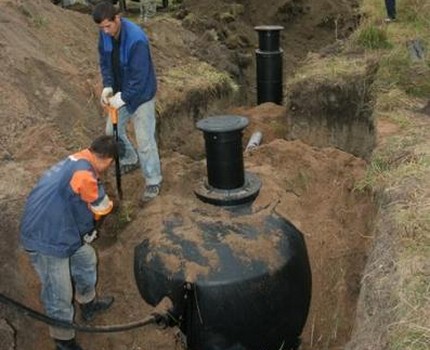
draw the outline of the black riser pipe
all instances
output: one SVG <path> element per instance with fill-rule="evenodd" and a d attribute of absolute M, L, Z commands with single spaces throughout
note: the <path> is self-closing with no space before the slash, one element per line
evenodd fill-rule
<path fill-rule="evenodd" d="M 259 47 L 256 51 L 257 71 L 257 104 L 268 102 L 272 102 L 281 105 L 283 98 L 283 51 L 280 47 L 280 32 L 284 29 L 282 26 L 274 25 L 264 25 L 260 26 L 256 26 L 255 29 L 258 33 Z"/>
<path fill-rule="evenodd" d="M 280 43 L 280 31 L 278 30 L 260 30 L 258 31 L 259 43 L 259 49 L 262 51 L 270 52 L 274 52 L 279 51 Z"/>
<path fill-rule="evenodd" d="M 239 188 L 243 186 L 245 181 L 242 148 L 242 132 L 234 131 L 235 132 L 212 133 L 205 133 L 205 141 L 207 161 L 207 173 L 209 185 L 217 189 L 228 190 Z"/>
<path fill-rule="evenodd" d="M 282 104 L 283 94 L 283 77 L 282 73 L 283 69 L 283 51 L 275 52 L 262 52 L 258 50 L 256 51 L 257 69 L 257 103 L 260 104 L 266 102 L 272 102 L 278 104 Z"/>

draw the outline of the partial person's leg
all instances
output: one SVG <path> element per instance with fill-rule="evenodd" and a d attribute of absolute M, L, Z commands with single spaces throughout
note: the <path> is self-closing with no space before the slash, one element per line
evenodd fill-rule
<path fill-rule="evenodd" d="M 97 281 L 97 258 L 93 247 L 89 244 L 85 244 L 74 253 L 70 259 L 72 277 L 75 284 L 76 293 L 75 298 L 80 305 L 81 315 L 84 320 L 90 321 L 94 318 L 96 314 L 109 308 L 114 301 L 113 297 L 96 298 L 95 286 Z"/>
<path fill-rule="evenodd" d="M 388 18 L 392 19 L 396 19 L 396 7 L 395 0 L 385 0 L 386 9 Z"/>
<path fill-rule="evenodd" d="M 73 321 L 74 311 L 72 302 L 73 298 L 73 289 L 70 274 L 70 266 L 68 258 L 59 258 L 40 254 L 35 252 L 30 252 L 30 258 L 31 262 L 38 274 L 41 282 L 41 299 L 46 313 L 49 317 L 71 323 Z M 75 331 L 71 329 L 60 328 L 49 326 L 49 331 L 52 338 L 63 340 L 69 340 L 75 338 Z"/>
<path fill-rule="evenodd" d="M 75 286 L 76 293 L 75 298 L 80 304 L 88 303 L 94 299 L 96 294 L 95 287 L 97 280 L 97 258 L 93 247 L 89 244 L 85 244 L 73 254 L 70 259 L 71 273 Z"/>
<path fill-rule="evenodd" d="M 147 186 L 154 185 L 159 185 L 162 181 L 160 161 L 157 144 L 155 136 L 156 127 L 155 108 L 155 99 L 153 99 L 139 106 L 133 116 L 133 120 L 138 148 L 138 153 L 140 160 L 141 168 L 145 178 Z"/>
<path fill-rule="evenodd" d="M 121 166 L 136 164 L 138 161 L 138 157 L 137 153 L 132 144 L 128 138 L 127 133 L 127 125 L 132 115 L 130 115 L 125 107 L 119 108 L 118 123 L 118 134 L 121 147 L 120 156 L 120 162 Z M 114 134 L 112 122 L 108 116 L 106 126 L 106 135 L 114 136 Z"/>

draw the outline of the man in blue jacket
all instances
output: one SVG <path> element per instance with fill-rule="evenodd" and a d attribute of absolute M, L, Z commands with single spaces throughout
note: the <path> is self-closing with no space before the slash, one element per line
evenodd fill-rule
<path fill-rule="evenodd" d="M 96 5 L 93 11 L 93 18 L 100 28 L 98 47 L 101 73 L 104 86 L 101 97 L 101 104 L 105 106 L 109 105 L 119 110 L 118 132 L 123 151 L 120 157 L 121 171 L 126 173 L 137 168 L 139 163 L 145 179 L 145 189 L 141 197 L 142 202 L 146 202 L 158 196 L 162 180 L 160 162 L 155 135 L 156 122 L 155 113 L 155 96 L 157 88 L 157 83 L 149 46 L 148 38 L 139 26 L 126 19 L 120 17 L 117 10 L 110 1 L 105 1 Z M 133 121 L 137 144 L 137 153 L 127 136 L 126 127 L 131 119 Z M 112 135 L 112 123 L 108 119 L 106 129 L 107 135 Z"/>
<path fill-rule="evenodd" d="M 112 136 L 101 136 L 92 142 L 90 147 L 72 155 L 55 165 L 45 173 L 28 196 L 25 207 L 20 229 L 22 246 L 28 253 L 41 282 L 41 298 L 47 315 L 52 318 L 71 323 L 74 315 L 73 298 L 79 303 L 82 317 L 89 322 L 98 312 L 106 310 L 114 302 L 113 297 L 97 298 L 95 288 L 97 277 L 97 260 L 94 248 L 89 244 L 97 237 L 96 225 L 98 220 L 112 211 L 113 204 L 107 195 L 98 176 L 110 167 L 117 153 L 117 145 Z M 50 335 L 55 341 L 57 350 L 82 350 L 75 339 L 75 330 L 50 326 Z"/>

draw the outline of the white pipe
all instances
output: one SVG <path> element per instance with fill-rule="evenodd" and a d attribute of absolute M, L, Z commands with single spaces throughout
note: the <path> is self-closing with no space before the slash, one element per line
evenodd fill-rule
<path fill-rule="evenodd" d="M 246 147 L 245 151 L 248 151 L 253 149 L 260 145 L 260 144 L 262 140 L 262 132 L 258 131 L 257 131 L 252 134 Z"/>

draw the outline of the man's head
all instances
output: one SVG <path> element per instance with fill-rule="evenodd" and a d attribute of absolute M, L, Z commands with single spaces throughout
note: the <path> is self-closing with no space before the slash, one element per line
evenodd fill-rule
<path fill-rule="evenodd" d="M 94 22 L 98 24 L 100 30 L 101 30 L 106 34 L 116 38 L 118 37 L 120 31 L 121 23 L 120 19 L 119 12 L 110 1 L 104 1 L 99 3 L 95 6 L 92 14 Z"/>
<path fill-rule="evenodd" d="M 94 140 L 89 148 L 90 152 L 95 156 L 95 162 L 94 166 L 98 172 L 103 172 L 108 169 L 118 154 L 118 144 L 112 136 L 103 135 L 99 137 Z"/>

